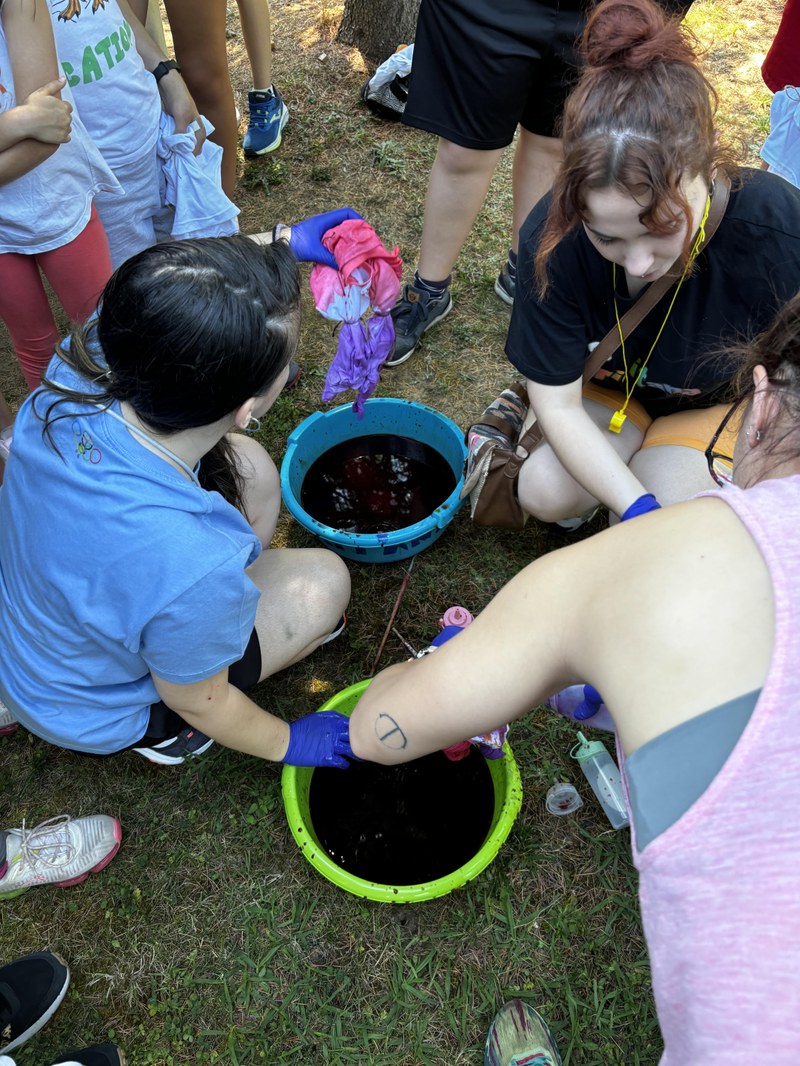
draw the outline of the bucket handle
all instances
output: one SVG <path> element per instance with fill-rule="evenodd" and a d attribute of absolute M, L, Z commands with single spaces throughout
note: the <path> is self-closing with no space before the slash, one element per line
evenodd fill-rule
<path fill-rule="evenodd" d="M 316 421 L 323 417 L 323 412 L 318 410 L 311 415 L 301 423 L 304 432 L 308 430 Z M 295 434 L 298 427 L 297 426 L 290 434 L 287 441 L 287 446 L 297 446 L 299 439 Z"/>

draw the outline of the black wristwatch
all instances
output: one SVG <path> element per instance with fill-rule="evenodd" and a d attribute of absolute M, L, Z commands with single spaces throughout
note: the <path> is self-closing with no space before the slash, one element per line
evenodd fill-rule
<path fill-rule="evenodd" d="M 171 70 L 175 70 L 180 74 L 181 68 L 175 59 L 168 59 L 160 62 L 151 72 L 157 83 Z"/>

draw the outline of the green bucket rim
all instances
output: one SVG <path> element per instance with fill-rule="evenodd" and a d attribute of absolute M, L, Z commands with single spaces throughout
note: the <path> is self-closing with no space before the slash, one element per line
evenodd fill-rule
<path fill-rule="evenodd" d="M 481 847 L 469 861 L 450 873 L 433 881 L 409 885 L 386 885 L 357 877 L 336 864 L 322 848 L 311 825 L 308 807 L 308 790 L 313 768 L 283 766 L 281 785 L 284 807 L 290 830 L 302 853 L 313 867 L 333 884 L 354 895 L 376 901 L 403 904 L 427 901 L 446 895 L 473 879 L 493 861 L 509 834 L 521 807 L 522 797 L 521 777 L 510 746 L 507 741 L 503 746 L 504 759 L 486 760 L 492 779 L 495 795 L 495 811 L 489 831 Z M 366 679 L 345 688 L 328 700 L 318 711 L 334 710 L 349 715 L 372 679 Z"/>

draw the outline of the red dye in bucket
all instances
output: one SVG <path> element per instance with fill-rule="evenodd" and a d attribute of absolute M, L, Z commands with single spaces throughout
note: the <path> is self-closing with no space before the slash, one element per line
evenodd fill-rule
<path fill-rule="evenodd" d="M 302 482 L 300 497 L 302 508 L 316 520 L 335 529 L 356 533 L 375 533 L 392 532 L 424 520 L 451 495 L 456 483 L 455 475 L 448 461 L 431 446 L 404 436 L 389 434 L 375 434 L 342 441 L 321 455 L 310 467 Z"/>

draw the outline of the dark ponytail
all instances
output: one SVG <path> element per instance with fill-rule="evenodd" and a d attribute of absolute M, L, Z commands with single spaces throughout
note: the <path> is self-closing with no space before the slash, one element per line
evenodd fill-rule
<path fill-rule="evenodd" d="M 232 412 L 250 397 L 263 395 L 277 379 L 295 352 L 299 327 L 300 298 L 297 262 L 285 241 L 262 246 L 243 236 L 162 243 L 144 251 L 120 265 L 103 290 L 97 318 L 73 331 L 60 356 L 83 379 L 86 388 L 73 390 L 46 379 L 34 398 L 34 410 L 52 444 L 51 424 L 68 416 L 74 403 L 107 406 L 115 401 L 127 401 L 147 428 L 164 435 L 213 424 Z M 224 440 L 202 460 L 202 483 L 241 499 L 241 486 L 229 443 Z"/>

